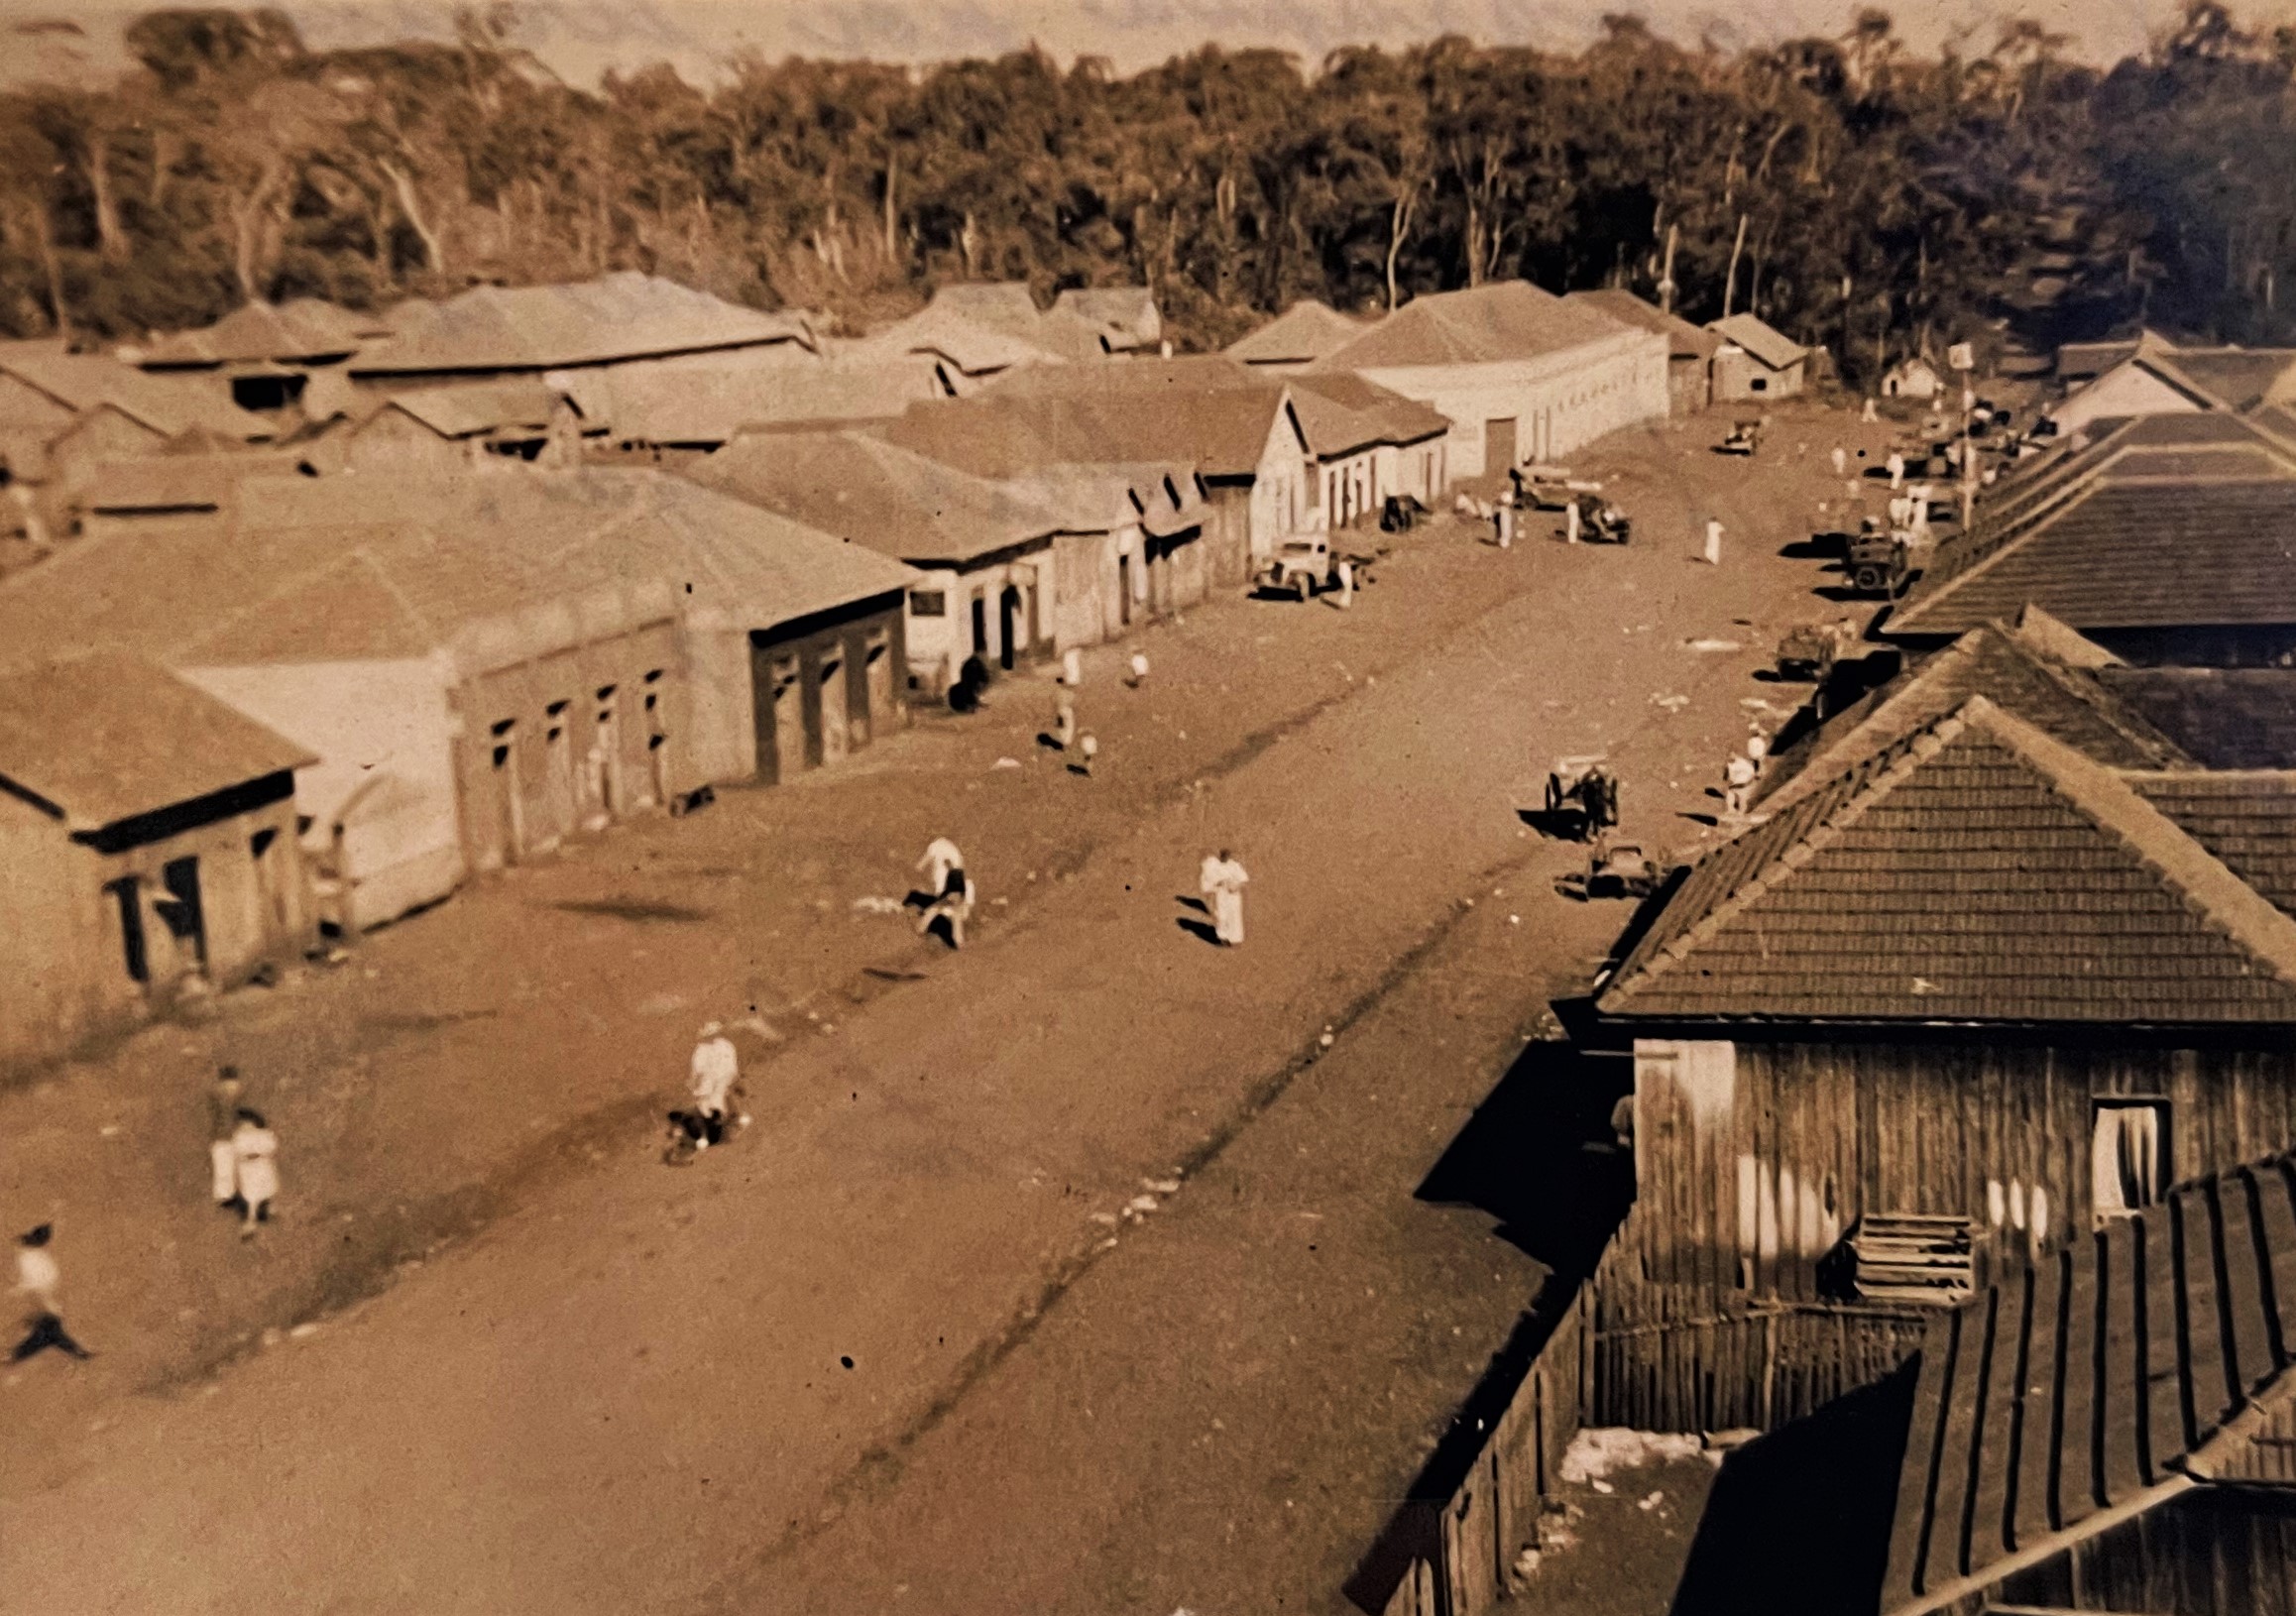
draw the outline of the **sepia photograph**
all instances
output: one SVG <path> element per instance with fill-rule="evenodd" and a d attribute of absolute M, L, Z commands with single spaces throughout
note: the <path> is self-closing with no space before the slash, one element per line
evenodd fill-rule
<path fill-rule="evenodd" d="M 2296 1616 L 2296 0 L 0 0 L 0 1616 Z"/>

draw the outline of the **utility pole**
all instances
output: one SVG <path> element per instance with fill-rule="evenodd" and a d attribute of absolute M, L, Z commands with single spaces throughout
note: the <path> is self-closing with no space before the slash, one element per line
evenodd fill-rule
<path fill-rule="evenodd" d="M 1948 351 L 1949 367 L 1960 377 L 1963 423 L 1963 436 L 1961 462 L 1963 531 L 1967 533 L 1973 522 L 1976 485 L 1974 463 L 1972 426 L 1975 399 L 1972 383 L 1974 367 L 1974 351 L 1972 343 L 1963 342 L 1951 345 Z"/>

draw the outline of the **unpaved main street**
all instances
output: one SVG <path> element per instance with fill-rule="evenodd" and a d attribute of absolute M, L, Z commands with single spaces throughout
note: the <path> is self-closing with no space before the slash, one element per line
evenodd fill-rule
<path fill-rule="evenodd" d="M 1411 1192 L 1550 989 L 1580 979 L 1623 915 L 1563 904 L 1547 887 L 1574 855 L 1531 839 L 1517 814 L 1561 752 L 1610 750 L 1627 778 L 1628 830 L 1681 847 L 1724 750 L 1744 735 L 1749 675 L 1784 623 L 1818 611 L 1809 563 L 1777 555 L 1804 530 L 1833 427 L 1784 422 L 1760 467 L 1709 465 L 1690 432 L 1627 434 L 1604 454 L 1635 466 L 1618 493 L 1636 511 L 1640 541 L 1625 551 L 1545 543 L 1535 533 L 1505 555 L 1433 529 L 1416 559 L 1431 567 L 1504 569 L 1506 600 L 1394 662 L 1376 680 L 1239 749 L 1201 788 L 1150 793 L 1127 829 L 1093 845 L 973 949 L 890 974 L 915 979 L 866 1005 L 782 1019 L 791 1041 L 753 1080 L 753 1135 L 688 1173 L 655 1166 L 639 1119 L 649 1091 L 635 1086 L 631 1128 L 591 1135 L 595 1167 L 536 1179 L 467 1245 L 366 1303 L 224 1372 L 163 1394 L 103 1399 L 90 1425 L 17 1421 L 25 1403 L 70 1398 L 70 1365 L 32 1365 L 8 1386 L 7 1610 L 878 1608 L 803 1593 L 809 1567 L 908 1543 L 916 1564 L 962 1569 L 903 1522 L 936 1497 L 966 1496 L 967 1541 L 1018 1566 L 1037 1608 L 1103 1609 L 1169 1585 L 1141 1574 L 1101 1581 L 1076 1569 L 1104 1553 L 1075 1533 L 1046 1541 L 1039 1521 L 1068 1500 L 1078 1520 L 1120 1497 L 1094 1449 L 1027 1418 L 1028 1399 L 1062 1387 L 1063 1412 L 1186 1345 L 1159 1328 L 1159 1295 L 1197 1309 L 1240 1302 L 1267 1286 L 1265 1270 L 1209 1259 L 1266 1236 L 1246 1222 L 1205 1229 L 1206 1261 L 1173 1260 L 1208 1195 L 1279 1212 L 1300 1192 L 1271 1176 L 1275 1123 L 1300 1129 L 1286 1164 L 1321 1162 L 1336 1188 L 1405 1227 Z M 1413 1239 L 1368 1234 L 1349 1248 L 1362 1311 L 1341 1314 L 1300 1289 L 1326 1364 L 1405 1364 L 1393 1413 L 1325 1407 L 1311 1384 L 1268 1375 L 1277 1347 L 1245 1314 L 1234 1318 L 1239 1351 L 1204 1364 L 1206 1382 L 1257 1388 L 1261 1464 L 1281 1458 L 1284 1421 L 1346 1425 L 1365 1463 L 1408 1473 L 1411 1448 L 1377 1451 L 1435 1424 L 1528 1296 L 1536 1271 L 1491 1241 L 1490 1292 L 1467 1299 L 1453 1352 L 1417 1332 L 1430 1297 L 1455 1304 L 1480 1262 L 1415 1273 Z M 407 1056 L 463 1062 L 467 1081 L 540 1084 L 628 1041 L 614 1034 L 670 984 L 774 969 L 753 938 L 636 929 L 649 963 L 553 977 L 550 957 L 505 951 L 495 967 L 548 1013 L 504 1018 L 431 1005 Z M 1435 1012 L 1407 1001 L 1427 972 L 1488 965 L 1521 988 L 1475 1010 L 1471 1032 L 1385 1072 L 1356 1071 L 1373 1102 L 1317 1107 L 1306 1102 L 1360 1029 Z M 1233 841 L 1252 870 L 1249 943 L 1232 955 L 1198 942 L 1176 903 L 1207 847 Z M 1291 1608 L 1332 1608 L 1337 1582 L 1319 1567 L 1376 1508 L 1281 1562 Z M 1044 814 L 1043 794 L 1081 785 L 1037 765 L 950 799 Z M 865 823 L 874 884 L 829 902 L 845 937 L 852 898 L 889 887 L 914 854 Z M 1693 561 L 1692 517 L 1720 514 L 1736 536 L 1724 568 Z M 646 1053 L 671 1067 L 707 993 L 678 1004 Z M 611 898 L 674 908 L 675 878 L 618 876 Z M 1184 1489 L 1168 1445 L 1126 1485 Z M 659 862 L 697 859 L 693 827 L 660 826 Z M 961 1578 L 909 1608 L 960 1609 Z M 1505 906 L 1505 937 L 1460 955 Z M 1246 620 L 1235 606 L 1203 615 L 1206 633 Z M 1109 1226 L 1142 1194 L 1150 1216 Z"/>

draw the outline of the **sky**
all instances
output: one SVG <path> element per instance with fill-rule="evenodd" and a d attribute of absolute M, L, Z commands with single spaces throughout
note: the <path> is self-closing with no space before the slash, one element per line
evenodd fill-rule
<path fill-rule="evenodd" d="M 1130 72 L 1206 42 L 1287 49 L 1312 62 L 1344 43 L 1398 46 L 1452 32 L 1480 41 L 1570 48 L 1593 38 L 1604 11 L 1637 11 L 1657 31 L 1690 43 L 1705 36 L 1726 47 L 1843 31 L 1859 0 L 519 0 L 517 37 L 570 82 L 595 83 L 602 72 L 668 60 L 692 78 L 707 80 L 715 64 L 742 51 L 922 62 L 1040 46 L 1064 60 L 1091 53 Z M 2029 15 L 2072 39 L 2071 55 L 2106 63 L 2136 50 L 2177 12 L 2177 0 L 1903 0 L 1886 5 L 1906 41 L 1925 52 L 1952 38 L 1974 51 L 1987 49 L 2007 16 Z M 143 0 L 0 0 L 0 82 L 30 77 L 104 78 L 118 69 L 120 23 L 150 6 Z M 369 44 L 403 37 L 447 37 L 452 0 L 270 0 L 290 14 L 313 46 Z M 2279 19 L 2296 13 L 2296 0 L 2235 0 L 2241 15 Z"/>

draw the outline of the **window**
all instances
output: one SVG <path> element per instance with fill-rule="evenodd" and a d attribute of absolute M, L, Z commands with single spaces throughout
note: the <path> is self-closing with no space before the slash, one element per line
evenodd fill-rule
<path fill-rule="evenodd" d="M 2092 1146 L 2093 1210 L 2099 1220 L 2130 1214 L 2161 1201 L 2169 1176 L 2168 1104 L 2157 1100 L 2110 1100 L 2095 1104 Z"/>
<path fill-rule="evenodd" d="M 947 615 L 947 597 L 944 591 L 912 591 L 909 596 L 909 609 L 912 616 L 924 618 L 939 618 Z"/>
<path fill-rule="evenodd" d="M 1759 393 L 1767 391 L 1767 379 L 1763 377 L 1755 377 L 1750 380 L 1750 391 Z"/>

